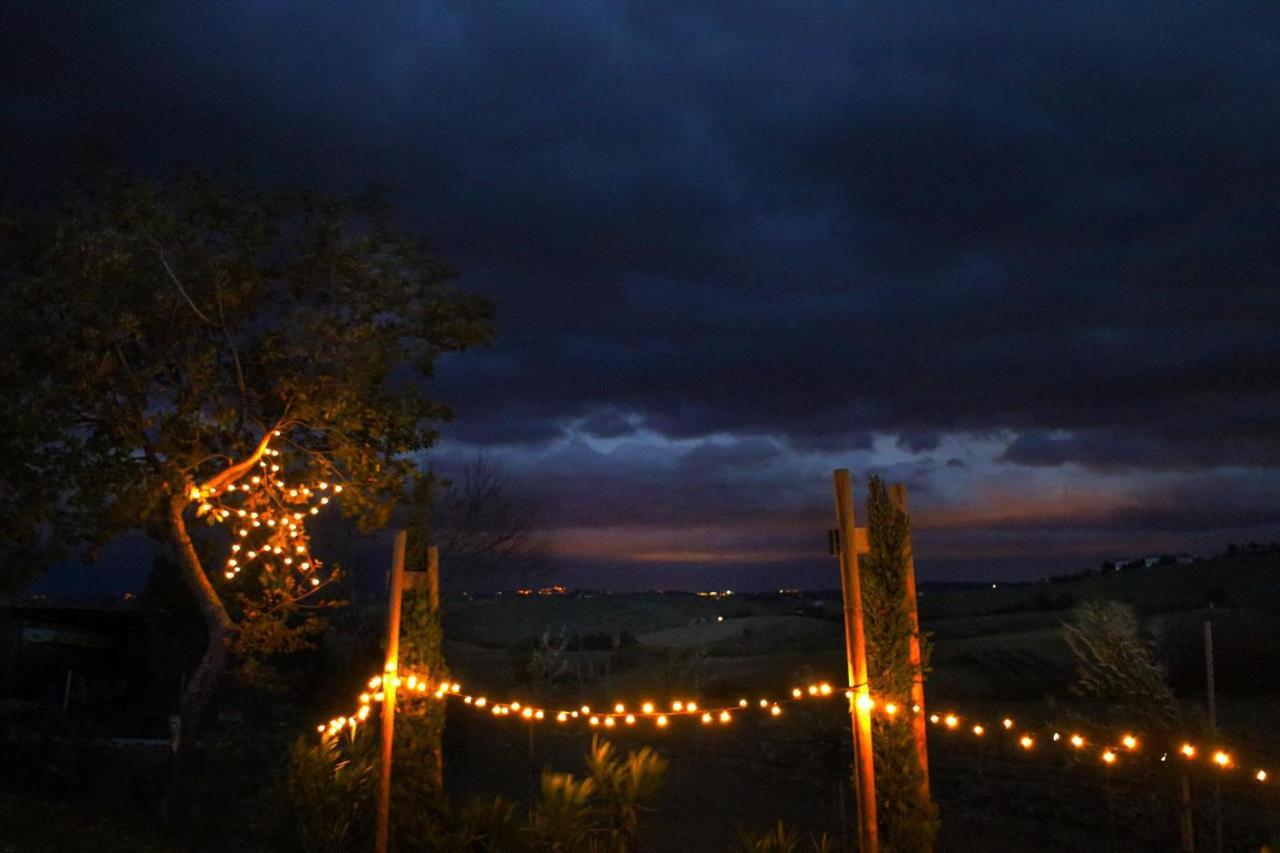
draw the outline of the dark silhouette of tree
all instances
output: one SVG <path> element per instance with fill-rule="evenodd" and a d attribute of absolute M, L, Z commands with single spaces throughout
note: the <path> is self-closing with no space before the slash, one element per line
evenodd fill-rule
<path fill-rule="evenodd" d="M 183 744 L 191 744 L 201 717 L 234 652 L 246 660 L 304 642 L 335 573 L 309 554 L 304 524 L 315 504 L 342 489 L 338 506 L 365 531 L 385 524 L 394 506 L 424 485 L 413 455 L 432 445 L 449 409 L 426 394 L 437 356 L 484 342 L 489 336 L 490 305 L 450 288 L 451 273 L 420 239 L 396 232 L 377 203 L 294 190 L 265 190 L 194 173 L 160 184 L 115 172 L 83 178 L 45 208 L 7 209 L 3 215 L 0 376 L 10 414 L 0 426 L 1 581 L 16 585 L 53 555 L 92 552 L 123 532 L 141 529 L 169 544 L 201 615 L 208 643 L 181 701 Z M 232 522 L 242 510 L 268 520 L 269 530 L 245 525 L 244 542 L 260 542 L 260 558 L 207 566 L 193 537 L 192 520 Z M 293 494 L 310 483 L 317 492 Z"/>

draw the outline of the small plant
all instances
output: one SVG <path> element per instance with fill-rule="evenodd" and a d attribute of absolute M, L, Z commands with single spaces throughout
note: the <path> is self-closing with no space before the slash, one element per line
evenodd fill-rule
<path fill-rule="evenodd" d="M 289 848 L 307 853 L 335 853 L 348 849 L 369 834 L 376 764 L 358 744 L 372 740 L 365 737 L 352 744 L 359 754 L 348 756 L 336 737 L 319 740 L 302 735 L 292 745 L 287 773 L 281 787 L 282 819 L 281 835 L 286 837 Z"/>
<path fill-rule="evenodd" d="M 775 826 L 761 835 L 748 832 L 739 832 L 739 850 L 743 853 L 832 853 L 836 849 L 835 842 L 826 834 L 816 835 L 809 833 L 803 837 L 798 831 L 787 826 L 783 821 L 779 820 Z"/>

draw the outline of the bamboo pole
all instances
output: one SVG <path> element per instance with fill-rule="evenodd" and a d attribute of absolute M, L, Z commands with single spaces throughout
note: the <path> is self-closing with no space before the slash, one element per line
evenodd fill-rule
<path fill-rule="evenodd" d="M 924 684 L 913 551 L 911 536 L 908 528 L 905 544 L 906 554 L 902 564 L 904 577 L 905 601 L 910 626 L 909 655 L 913 676 L 911 692 L 913 733 L 917 759 L 921 775 L 921 795 L 925 804 L 931 800 L 930 790 Z M 890 498 L 896 509 L 904 515 L 908 515 L 908 502 L 907 489 L 904 484 L 895 484 L 890 487 Z"/>
<path fill-rule="evenodd" d="M 837 520 L 840 533 L 839 548 L 849 686 L 853 695 L 849 703 L 853 729 L 856 772 L 855 776 L 859 821 L 859 853 L 878 853 L 878 839 L 871 720 L 871 703 L 866 660 L 866 645 L 857 552 L 851 477 L 848 469 L 837 469 L 833 474 Z"/>
<path fill-rule="evenodd" d="M 401 608 L 404 579 L 404 569 L 407 535 L 404 530 L 398 530 L 395 537 L 390 582 L 390 592 L 386 654 L 382 682 L 383 701 L 380 774 L 377 803 L 375 853 L 387 853 L 389 839 L 389 822 L 396 694 L 398 675 L 398 654 Z"/>

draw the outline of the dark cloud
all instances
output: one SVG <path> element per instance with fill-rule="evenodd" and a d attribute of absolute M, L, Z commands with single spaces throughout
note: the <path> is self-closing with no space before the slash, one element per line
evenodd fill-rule
<path fill-rule="evenodd" d="M 101 136 L 132 164 L 155 172 L 178 160 L 220 164 L 239 154 L 262 177 L 344 187 L 387 185 L 406 224 L 430 233 L 470 286 L 500 299 L 500 342 L 489 352 L 445 360 L 439 389 L 459 414 L 445 432 L 457 444 L 521 448 L 547 502 L 576 522 L 638 516 L 676 526 L 741 512 L 743 471 L 769 481 L 775 500 L 747 504 L 762 516 L 804 504 L 782 484 L 803 481 L 839 452 L 881 468 L 901 463 L 873 457 L 874 435 L 897 436 L 897 450 L 947 459 L 903 474 L 933 501 L 1002 467 L 1044 473 L 1074 462 L 1101 476 L 1253 466 L 1275 481 L 1280 461 L 1279 241 L 1280 15 L 1274 6 L 1148 3 L 1028 5 L 774 4 L 591 3 L 518 6 L 409 2 L 356 7 L 234 2 L 161 6 L 15 4 L 1 13 L 0 154 L 20 187 L 56 173 L 59 149 L 80 132 Z M 607 453 L 566 435 L 617 442 L 636 437 L 716 445 Z M 954 437 L 1005 442 L 999 458 L 970 458 Z"/>

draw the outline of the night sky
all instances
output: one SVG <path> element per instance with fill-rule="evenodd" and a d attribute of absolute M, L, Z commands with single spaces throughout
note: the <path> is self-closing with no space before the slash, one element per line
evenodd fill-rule
<path fill-rule="evenodd" d="M 183 161 L 219 167 L 242 161 L 257 177 L 343 190 L 385 186 L 405 227 L 428 234 L 468 287 L 499 299 L 499 341 L 490 349 L 447 358 L 436 390 L 458 413 L 431 462 L 447 472 L 480 450 L 504 467 L 515 490 L 536 509 L 569 582 L 614 587 L 835 586 L 824 530 L 832 524 L 830 470 L 839 466 L 909 484 L 923 579 L 1030 578 L 1148 552 L 1216 552 L 1230 542 L 1280 539 L 1280 8 L 1271 3 L 926 3 L 909 12 L 902 3 L 299 3 L 7 3 L 0 20 L 0 175 L 23 192 L 58 174 L 78 136 L 93 135 L 130 166 L 156 175 Z"/>

